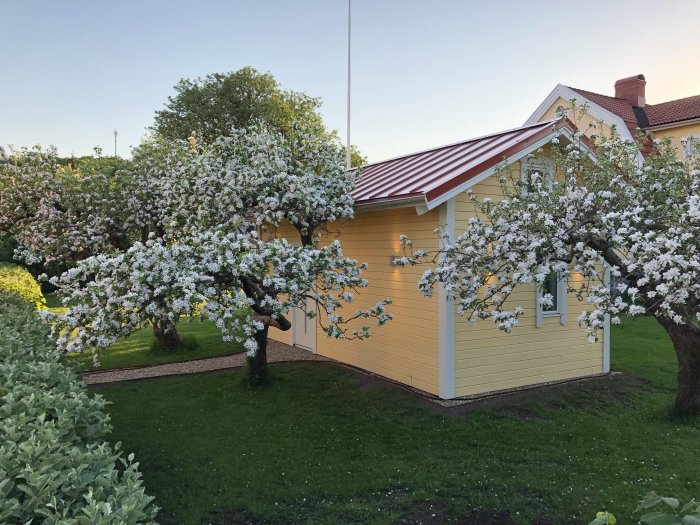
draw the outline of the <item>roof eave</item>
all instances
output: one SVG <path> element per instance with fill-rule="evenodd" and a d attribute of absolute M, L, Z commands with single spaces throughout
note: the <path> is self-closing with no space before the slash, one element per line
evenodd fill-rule
<path fill-rule="evenodd" d="M 689 118 L 689 119 L 673 121 L 644 128 L 645 131 L 654 131 L 674 128 L 687 125 L 692 125 L 700 122 L 700 117 Z"/>
<path fill-rule="evenodd" d="M 357 211 L 366 211 L 397 208 L 426 206 L 426 200 L 424 195 L 394 198 L 388 199 L 375 199 L 367 201 L 355 201 L 355 207 Z"/>

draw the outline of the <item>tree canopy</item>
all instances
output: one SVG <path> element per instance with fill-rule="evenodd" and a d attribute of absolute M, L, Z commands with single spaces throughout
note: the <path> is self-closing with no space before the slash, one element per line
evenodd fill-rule
<path fill-rule="evenodd" d="M 415 251 L 400 263 L 410 264 L 438 260 L 437 268 L 427 270 L 419 284 L 422 294 L 430 294 L 439 283 L 455 301 L 459 313 L 473 320 L 492 319 L 505 332 L 515 328 L 526 307 L 508 299 L 515 289 L 523 285 L 541 286 L 552 273 L 565 282 L 568 292 L 589 303 L 590 308 L 578 318 L 588 329 L 590 339 L 595 340 L 609 315 L 613 323 L 622 323 L 622 316 L 653 315 L 668 332 L 675 348 L 679 364 L 676 408 L 684 414 L 700 410 L 700 219 L 700 157 L 692 157 L 681 162 L 669 141 L 654 141 L 654 149 L 641 166 L 637 162 L 638 144 L 621 140 L 617 135 L 598 137 L 589 149 L 579 131 L 574 141 L 554 139 L 557 165 L 554 174 L 532 169 L 527 181 L 503 166 L 499 175 L 504 198 L 497 200 L 470 195 L 478 214 L 470 219 L 465 232 L 453 239 L 442 232 L 443 249 L 436 254 Z M 540 300 L 541 306 L 551 306 L 552 296 L 544 292 Z M 613 276 L 615 287 L 608 286 L 607 271 Z M 404 245 L 411 250 L 411 240 L 403 238 Z"/>
<path fill-rule="evenodd" d="M 344 256 L 339 241 L 318 248 L 318 232 L 329 221 L 353 217 L 354 172 L 345 171 L 343 148 L 331 138 L 298 125 L 289 137 L 258 123 L 247 130 L 234 130 L 209 145 L 195 147 L 190 141 L 170 141 L 159 137 L 137 149 L 129 167 L 116 178 L 84 176 L 76 178 L 57 167 L 52 152 L 26 151 L 7 160 L 0 183 L 16 191 L 19 178 L 34 189 L 35 197 L 15 225 L 28 257 L 70 257 L 75 266 L 52 280 L 69 308 L 66 314 L 52 318 L 61 349 L 72 351 L 108 348 L 114 341 L 149 323 L 164 348 L 178 345 L 176 326 L 181 316 L 198 316 L 214 321 L 224 338 L 243 341 L 260 379 L 264 380 L 267 327 L 291 328 L 285 314 L 312 301 L 317 307 L 306 311 L 309 317 L 317 317 L 327 335 L 338 338 L 363 338 L 371 335 L 367 325 L 352 327 L 351 320 L 374 318 L 380 325 L 389 320 L 385 300 L 368 309 L 343 314 L 343 307 L 353 301 L 355 292 L 368 284 L 362 275 L 365 265 Z M 285 221 L 294 226 L 301 242 L 299 246 L 277 237 L 277 228 Z M 80 186 L 80 199 L 64 198 L 64 193 L 72 196 L 74 185 Z M 7 201 L 0 208 L 10 217 L 15 208 Z M 53 216 L 64 222 L 60 231 L 49 224 Z"/>
<path fill-rule="evenodd" d="M 176 94 L 169 97 L 164 109 L 157 111 L 152 129 L 163 138 L 173 140 L 185 140 L 194 135 L 199 144 L 210 144 L 220 137 L 229 135 L 233 129 L 243 129 L 260 122 L 287 137 L 292 137 L 298 124 L 317 136 L 326 135 L 333 139 L 336 133 L 327 131 L 320 114 L 321 99 L 309 96 L 305 93 L 282 89 L 271 73 L 261 73 L 251 67 L 245 67 L 235 72 L 210 74 L 202 78 L 192 79 L 181 79 L 174 87 Z M 352 166 L 358 166 L 366 162 L 355 146 L 351 146 Z"/>
<path fill-rule="evenodd" d="M 181 79 L 175 86 L 176 95 L 169 97 L 164 109 L 157 111 L 153 128 L 161 136 L 168 139 L 186 139 L 195 133 L 197 140 L 208 144 L 220 137 L 228 135 L 233 128 L 247 128 L 258 120 L 287 136 L 293 131 L 293 122 L 303 122 L 306 127 L 318 133 L 326 130 L 317 111 L 321 105 L 320 99 L 289 90 L 283 90 L 270 73 L 261 73 L 251 67 L 245 67 L 235 72 L 210 74 L 203 78 L 192 79 Z"/>

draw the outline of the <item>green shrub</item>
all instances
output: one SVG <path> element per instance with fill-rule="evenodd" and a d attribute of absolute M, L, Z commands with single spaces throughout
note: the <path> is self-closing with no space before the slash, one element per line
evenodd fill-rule
<path fill-rule="evenodd" d="M 27 302 L 32 303 L 37 307 L 43 306 L 45 302 L 40 285 L 29 272 L 29 271 L 22 267 L 11 263 L 0 263 L 0 297 L 10 295 L 16 296 Z"/>
<path fill-rule="evenodd" d="M 196 338 L 192 335 L 181 335 L 180 342 L 176 349 L 171 350 L 162 348 L 158 340 L 154 339 L 150 346 L 150 351 L 154 353 L 174 353 L 195 351 L 199 348 L 199 344 Z"/>
<path fill-rule="evenodd" d="M 33 308 L 16 297 L 0 297 L 0 472 L 0 523 L 93 524 L 107 525 L 152 523 L 157 510 L 151 503 L 153 499 L 144 493 L 140 473 L 132 455 L 124 459 L 118 445 L 112 447 L 103 440 L 110 430 L 109 419 L 104 410 L 106 402 L 100 395 L 90 396 L 73 370 L 61 363 L 59 354 L 54 351 L 48 328 L 38 318 Z"/>

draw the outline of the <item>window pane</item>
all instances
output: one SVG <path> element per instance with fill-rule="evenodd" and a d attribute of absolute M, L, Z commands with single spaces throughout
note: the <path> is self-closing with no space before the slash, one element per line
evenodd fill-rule
<path fill-rule="evenodd" d="M 543 294 L 550 294 L 552 297 L 552 306 L 543 305 L 543 311 L 558 311 L 558 279 L 556 273 L 550 273 L 545 279 L 543 286 Z"/>

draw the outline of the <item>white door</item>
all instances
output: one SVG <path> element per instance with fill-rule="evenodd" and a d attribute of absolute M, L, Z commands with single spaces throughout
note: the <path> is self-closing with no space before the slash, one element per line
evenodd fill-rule
<path fill-rule="evenodd" d="M 316 328 L 317 322 L 316 318 L 310 319 L 305 314 L 306 311 L 313 311 L 312 309 L 316 308 L 316 304 L 313 300 L 307 299 L 306 304 L 304 309 L 296 308 L 292 310 L 292 315 L 293 345 L 309 350 L 316 353 Z"/>

